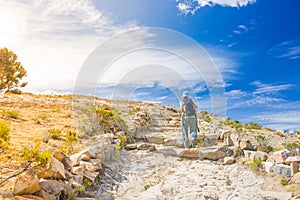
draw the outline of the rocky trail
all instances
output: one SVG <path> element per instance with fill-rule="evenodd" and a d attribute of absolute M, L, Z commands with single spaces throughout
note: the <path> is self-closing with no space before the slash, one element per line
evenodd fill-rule
<path fill-rule="evenodd" d="M 0 199 L 14 200 L 43 199 L 51 200 L 60 199 L 93 200 L 149 200 L 184 200 L 248 199 L 277 200 L 300 199 L 300 174 L 299 170 L 300 158 L 297 154 L 300 150 L 296 148 L 289 150 L 283 144 L 299 145 L 300 137 L 260 127 L 255 124 L 246 125 L 240 123 L 236 120 L 226 120 L 205 111 L 198 112 L 198 122 L 200 130 L 197 139 L 198 143 L 195 148 L 186 149 L 181 147 L 181 119 L 178 108 L 154 103 L 118 101 L 112 103 L 108 100 L 96 99 L 94 107 L 89 108 L 90 104 L 84 99 L 80 105 L 82 113 L 73 113 L 71 106 L 72 97 L 68 96 L 37 96 L 29 94 L 21 96 L 4 96 L 1 106 L 2 119 L 11 123 L 11 149 L 0 160 L 0 177 L 1 181 L 9 175 L 6 171 L 14 172 L 21 165 L 19 155 L 24 144 L 31 146 L 36 143 L 41 143 L 41 150 L 48 150 L 52 152 L 50 162 L 41 169 L 31 169 L 10 180 L 0 188 Z M 73 129 L 81 133 L 79 142 L 74 143 L 73 153 L 63 153 L 62 148 L 70 145 L 66 139 L 67 133 L 73 133 Z M 72 123 L 78 118 L 84 130 L 83 133 Z M 17 119 L 10 119 L 7 113 L 14 111 L 18 113 Z M 62 134 L 54 137 L 50 131 L 57 130 Z M 257 165 L 250 169 L 252 163 Z M 22 138 L 20 133 L 27 136 Z M 18 110 L 12 110 L 12 106 Z"/>
<path fill-rule="evenodd" d="M 225 165 L 219 162 L 199 159 L 190 159 L 178 157 L 171 155 L 167 155 L 154 151 L 140 150 L 134 151 L 123 151 L 118 162 L 114 162 L 109 165 L 114 172 L 119 174 L 119 181 L 113 189 L 115 191 L 109 191 L 112 195 L 104 195 L 98 194 L 100 199 L 135 200 L 141 199 L 158 200 L 170 199 L 171 200 L 184 199 L 188 200 L 193 199 L 286 199 L 292 199 L 292 193 L 286 192 L 276 183 L 272 177 L 261 176 L 250 170 L 238 164 Z"/>

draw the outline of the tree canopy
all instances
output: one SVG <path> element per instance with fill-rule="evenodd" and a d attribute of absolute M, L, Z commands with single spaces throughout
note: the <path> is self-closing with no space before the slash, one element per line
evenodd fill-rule
<path fill-rule="evenodd" d="M 25 87 L 27 84 L 27 82 L 21 82 L 21 79 L 25 76 L 27 72 L 24 68 L 21 63 L 17 61 L 17 56 L 14 52 L 10 51 L 6 48 L 2 48 L 1 50 L 0 48 L 0 91 L 6 90 L 6 92 L 10 92 L 13 88 L 18 87 Z"/>

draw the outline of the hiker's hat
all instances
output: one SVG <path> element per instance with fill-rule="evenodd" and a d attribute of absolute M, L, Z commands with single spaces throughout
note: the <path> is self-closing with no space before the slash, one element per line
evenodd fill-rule
<path fill-rule="evenodd" d="M 184 91 L 182 97 L 188 97 L 188 92 L 186 91 Z"/>

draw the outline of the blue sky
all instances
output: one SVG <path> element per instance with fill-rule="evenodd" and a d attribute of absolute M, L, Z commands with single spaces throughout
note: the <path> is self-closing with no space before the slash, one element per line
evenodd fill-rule
<path fill-rule="evenodd" d="M 223 79 L 226 98 L 226 115 L 233 119 L 237 119 L 244 122 L 254 121 L 275 129 L 300 129 L 300 14 L 299 10 L 300 2 L 296 0 L 274 0 L 270 1 L 256 0 L 142 0 L 75 0 L 31 1 L 27 0 L 13 1 L 0 0 L 0 24 L 8 28 L 0 30 L 0 46 L 8 48 L 16 52 L 28 73 L 28 82 L 27 91 L 43 93 L 56 92 L 70 92 L 85 60 L 100 44 L 113 36 L 126 31 L 149 27 L 158 27 L 170 29 L 186 35 L 200 44 L 211 58 L 219 70 Z M 130 95 L 131 99 L 152 101 L 174 105 L 178 105 L 178 101 L 167 82 L 164 88 L 154 79 L 148 79 L 149 84 L 141 83 L 135 86 L 134 94 Z M 203 79 L 193 86 L 196 100 L 202 108 L 211 111 L 210 102 L 211 98 Z M 108 97 L 113 86 L 111 85 L 97 94 Z M 127 63 L 132 61 L 127 57 Z"/>

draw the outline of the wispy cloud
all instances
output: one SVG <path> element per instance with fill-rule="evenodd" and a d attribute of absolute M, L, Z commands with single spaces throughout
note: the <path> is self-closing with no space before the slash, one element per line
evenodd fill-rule
<path fill-rule="evenodd" d="M 253 85 L 257 87 L 257 88 L 253 93 L 254 95 L 263 94 L 275 94 L 281 91 L 287 90 L 294 86 L 291 84 L 274 85 L 270 84 L 264 84 L 259 81 L 256 81 L 251 83 L 251 85 Z"/>
<path fill-rule="evenodd" d="M 295 86 L 291 84 L 265 84 L 259 81 L 255 81 L 249 84 L 254 86 L 253 90 L 244 91 L 240 90 L 231 90 L 226 93 L 228 106 L 227 107 L 227 112 L 233 114 L 235 118 L 245 122 L 255 121 L 273 129 L 293 129 L 300 128 L 299 119 L 299 114 L 300 102 L 293 102 L 286 99 L 280 94 L 285 91 L 290 90 Z"/>
<path fill-rule="evenodd" d="M 248 30 L 248 26 L 247 28 L 246 25 L 241 24 L 237 26 L 237 30 L 233 30 L 233 33 L 238 34 L 238 35 L 243 33 L 248 32 L 249 28 Z"/>
<path fill-rule="evenodd" d="M 226 92 L 226 96 L 231 99 L 239 99 L 243 97 L 247 96 L 247 93 L 243 91 L 239 90 L 230 90 L 232 91 Z"/>
<path fill-rule="evenodd" d="M 257 1 L 255 0 L 176 0 L 177 2 L 177 7 L 180 12 L 186 15 L 188 14 L 192 14 L 192 15 L 202 7 L 208 6 L 212 7 L 216 5 L 219 5 L 225 7 L 235 7 L 237 8 L 246 6 L 250 4 L 253 4 Z"/>
<path fill-rule="evenodd" d="M 300 41 L 294 40 L 288 40 L 290 41 L 285 41 L 281 43 L 275 45 L 271 48 L 269 49 L 268 54 L 272 56 L 273 57 L 280 59 L 288 59 L 292 60 L 296 59 L 300 59 Z"/>

